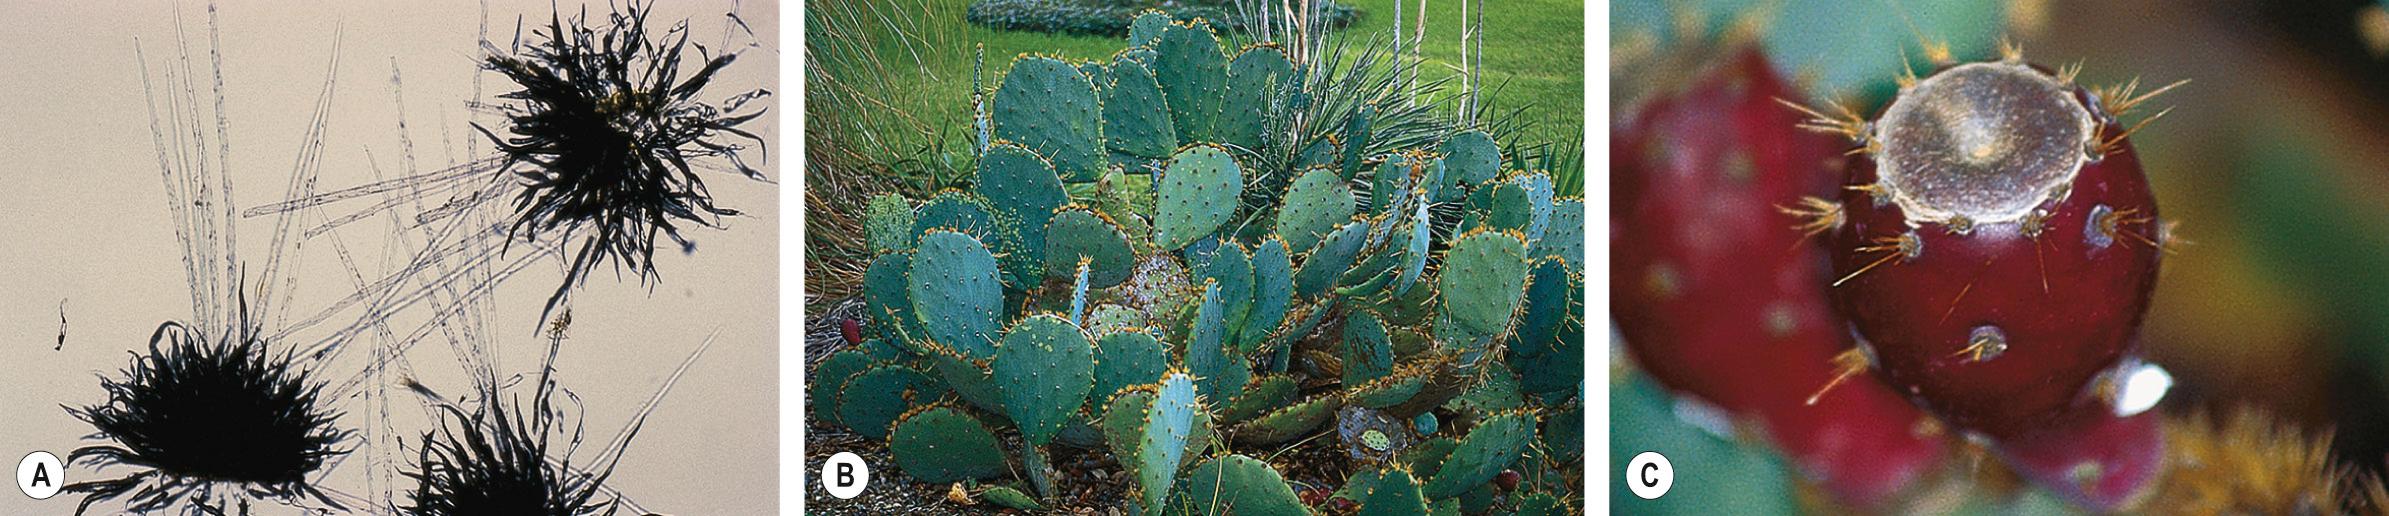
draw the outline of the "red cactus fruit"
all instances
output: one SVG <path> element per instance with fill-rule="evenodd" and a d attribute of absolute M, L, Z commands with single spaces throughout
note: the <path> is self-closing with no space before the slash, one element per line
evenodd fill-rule
<path fill-rule="evenodd" d="M 2054 72 L 2027 64 L 2012 47 L 2001 61 L 1946 65 L 1921 80 L 1906 78 L 1898 95 L 1873 122 L 1846 118 L 1813 120 L 1807 125 L 1848 136 L 1861 145 L 1850 160 L 1840 204 L 1822 209 L 1840 221 L 1832 245 L 1837 305 L 1862 337 L 1863 350 L 1885 380 L 1959 429 L 2004 440 L 2051 427 L 2111 412 L 2110 390 L 2093 383 L 2130 354 L 2156 279 L 2164 235 L 2157 223 L 2157 205 L 2119 116 L 2167 87 L 2134 98 L 2130 86 L 2100 92 L 2074 85 L 2072 71 Z"/>
<path fill-rule="evenodd" d="M 1506 469 L 1495 476 L 1493 482 L 1501 491 L 1506 492 L 1515 491 L 1519 485 L 1522 479 L 1522 475 L 1515 470 Z"/>
<path fill-rule="evenodd" d="M 2132 509 L 2151 493 L 2164 469 L 2165 448 L 2162 421 L 2158 411 L 2147 411 L 2133 416 L 2117 417 L 2101 415 L 2066 432 L 2046 432 L 1995 445 L 1996 453 L 2013 469 L 2030 481 L 2080 506 L 2103 514 Z"/>
<path fill-rule="evenodd" d="M 860 323 L 857 319 L 851 318 L 841 320 L 841 335 L 849 346 L 860 345 L 862 342 Z"/>
<path fill-rule="evenodd" d="M 1699 71 L 1681 86 L 1636 105 L 1613 127 L 1612 304 L 1618 330 L 1636 362 L 1664 385 L 1718 407 L 1783 450 L 1810 478 L 1848 504 L 1875 505 L 1936 464 L 1944 452 L 1926 416 L 1875 381 L 1851 382 L 1826 396 L 1811 397 L 1817 387 L 1847 375 L 1831 361 L 1851 347 L 1845 322 L 1829 308 L 1824 252 L 1787 227 L 1798 220 L 1777 212 L 1807 196 L 1831 191 L 1839 146 L 1830 138 L 1797 130 L 1798 115 L 1777 105 L 1775 98 L 1796 96 L 1753 46 L 1680 69 Z"/>

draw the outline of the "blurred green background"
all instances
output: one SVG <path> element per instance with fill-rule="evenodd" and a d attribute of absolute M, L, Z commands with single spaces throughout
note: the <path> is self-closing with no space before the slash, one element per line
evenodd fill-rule
<path fill-rule="evenodd" d="M 1905 56 L 1917 57 L 1919 36 L 1948 42 L 1961 60 L 1990 58 L 2003 34 L 2021 44 L 2030 60 L 2052 67 L 2081 62 L 2086 85 L 2141 79 L 2143 90 L 2185 78 L 2193 81 L 2151 103 L 2176 110 L 2133 137 L 2160 200 L 2163 219 L 2180 221 L 2178 235 L 2192 243 L 2167 256 L 2143 334 L 2145 354 L 2174 373 L 2178 384 L 2160 408 L 2170 414 L 2218 413 L 2255 406 L 2300 429 L 2335 430 L 2334 460 L 2378 473 L 2389 453 L 2389 68 L 2380 51 L 2389 40 L 2389 15 L 2376 0 L 2260 1 L 2256 0 L 1976 1 L 1880 0 L 1758 2 L 1629 0 L 1612 4 L 1611 51 L 1619 60 L 1661 51 L 1688 26 L 1723 27 L 1746 12 L 1766 12 L 1764 46 L 1783 72 L 1809 86 L 1814 97 L 1853 99 L 1869 109 L 1879 107 Z M 1668 414 L 1619 409 L 1617 432 L 1681 430 Z M 1630 407 L 1636 396 L 1659 396 L 1628 371 L 1612 401 Z M 1612 467 L 1621 467 L 1630 452 L 1613 447 Z M 1636 80 L 1611 71 L 1619 85 Z"/>

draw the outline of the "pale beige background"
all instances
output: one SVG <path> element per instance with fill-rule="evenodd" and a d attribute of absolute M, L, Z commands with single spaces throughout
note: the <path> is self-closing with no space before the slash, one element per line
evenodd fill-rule
<path fill-rule="evenodd" d="M 175 41 L 176 4 L 153 0 L 122 2 L 0 2 L 0 457 L 9 466 L 34 449 L 66 455 L 91 429 L 59 408 L 103 400 L 96 374 L 115 376 L 160 321 L 190 319 L 189 295 L 152 147 L 133 42 L 138 36 L 153 67 L 165 64 Z M 695 228 L 696 254 L 658 250 L 663 282 L 652 290 L 602 274 L 580 293 L 558 381 L 581 396 L 593 448 L 620 429 L 681 359 L 712 331 L 720 338 L 648 420 L 610 483 L 650 509 L 669 514 L 765 514 L 777 511 L 777 186 L 716 173 L 707 178 L 719 204 L 747 212 L 724 231 Z M 367 182 L 366 150 L 394 169 L 400 147 L 390 80 L 393 65 L 403 74 L 407 120 L 419 159 L 429 166 L 463 158 L 476 134 L 464 125 L 476 54 L 477 1 L 436 0 L 419 2 L 224 2 L 219 13 L 237 206 L 243 209 L 280 200 L 337 29 L 346 32 L 321 175 L 325 189 Z M 713 100 L 755 86 L 777 90 L 778 10 L 769 0 L 665 2 L 655 21 L 689 19 L 699 42 L 719 43 L 726 12 L 737 9 L 761 42 L 704 94 Z M 545 343 L 531 336 L 540 304 L 561 275 L 557 267 L 539 266 L 517 277 L 494 295 L 502 373 L 521 373 L 534 366 Z M 298 263 L 297 312 L 308 313 L 352 291 L 327 246 L 311 243 Z M 489 13 L 492 40 L 511 38 L 517 14 L 544 23 L 548 0 L 494 1 Z M 67 514 L 75 503 L 66 495 L 37 503 L 10 487 L 0 491 L 0 514 Z M 206 51 L 206 3 L 181 4 L 181 21 L 194 53 Z M 367 497 L 368 461 L 350 460 L 325 485 Z M 241 253 L 262 262 L 271 218 L 242 219 Z M 381 258 L 379 223 L 342 229 L 363 260 Z M 433 343 L 409 353 L 419 370 L 455 369 L 444 344 Z M 389 424 L 411 443 L 432 424 L 411 406 Z M 449 371 L 424 373 L 424 381 L 455 396 L 467 387 Z M 775 143 L 780 107 L 748 127 Z M 338 399 L 351 427 L 367 423 L 363 402 Z M 327 366 L 332 380 L 355 375 L 362 363 L 352 359 Z M 70 321 L 63 351 L 54 351 L 62 299 Z M 777 180 L 786 149 L 775 148 L 761 167 Z M 483 78 L 488 96 L 503 92 L 509 83 L 492 74 Z"/>

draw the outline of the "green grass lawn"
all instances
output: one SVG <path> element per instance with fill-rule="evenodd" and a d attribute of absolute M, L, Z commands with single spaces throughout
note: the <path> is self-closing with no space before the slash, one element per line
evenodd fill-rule
<path fill-rule="evenodd" d="M 987 80 L 991 85 L 1016 54 L 1035 53 L 1078 59 L 1106 58 L 1126 45 L 1123 38 L 991 30 L 968 23 L 963 16 L 969 0 L 833 0 L 812 3 L 807 37 L 849 47 L 821 63 L 823 71 L 855 85 L 855 91 L 873 99 L 860 113 L 838 113 L 845 119 L 821 130 L 879 133 L 836 135 L 846 142 L 858 137 L 904 149 L 918 149 L 940 140 L 939 148 L 965 144 L 970 130 L 969 98 L 974 45 L 985 46 Z M 1500 0 L 1486 3 L 1483 78 L 1489 92 L 1499 90 L 1491 104 L 1504 110 L 1520 108 L 1550 140 L 1565 140 L 1581 133 L 1584 73 L 1582 0 Z M 1430 0 L 1422 80 L 1459 73 L 1461 20 L 1459 0 Z M 1394 0 L 1348 0 L 1364 12 L 1358 20 L 1336 35 L 1357 38 L 1392 30 Z M 861 59 L 837 59 L 864 49 L 876 53 L 876 65 L 864 65 Z M 1416 0 L 1404 4 L 1404 23 L 1415 23 Z M 812 113 L 829 107 L 816 100 L 807 107 Z"/>

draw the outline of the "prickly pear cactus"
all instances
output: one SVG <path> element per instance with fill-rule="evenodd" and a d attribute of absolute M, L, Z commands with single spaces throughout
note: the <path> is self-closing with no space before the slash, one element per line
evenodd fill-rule
<path fill-rule="evenodd" d="M 1096 61 L 1037 55 L 1017 57 L 983 105 L 992 128 L 976 151 L 971 184 L 918 201 L 892 196 L 873 199 L 866 222 L 876 256 L 863 278 L 872 352 L 835 356 L 822 370 L 850 379 L 815 405 L 870 439 L 888 439 L 904 473 L 919 481 L 996 481 L 1016 474 L 1022 505 L 1054 506 L 1056 493 L 1074 492 L 1047 462 L 1049 448 L 1085 447 L 1122 465 L 1138 514 L 1307 514 L 1329 508 L 1305 506 L 1276 467 L 1260 458 L 1349 427 L 1370 426 L 1381 446 L 1353 457 L 1355 470 L 1375 471 L 1400 461 L 1409 488 L 1389 488 L 1376 504 L 1447 511 L 1495 511 L 1493 475 L 1515 464 L 1545 465 L 1555 460 L 1526 448 L 1552 413 L 1581 419 L 1582 380 L 1582 236 L 1581 200 L 1556 199 L 1550 173 L 1509 168 L 1494 133 L 1456 125 L 1379 125 L 1376 118 L 1418 110 L 1362 104 L 1337 113 L 1310 109 L 1317 78 L 1273 43 L 1228 50 L 1207 23 L 1152 13 L 1138 19 L 1126 49 Z M 941 452 L 967 445 L 972 461 L 949 464 L 926 459 L 933 443 Z M 1297 111 L 1318 116 L 1311 133 L 1294 130 Z M 1579 457 L 1555 467 L 1580 474 Z"/>

